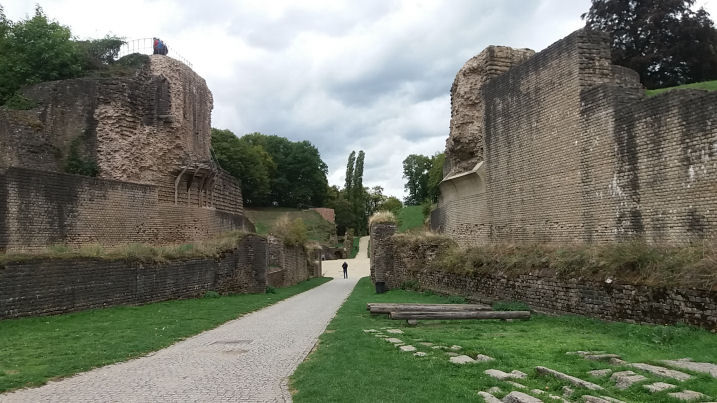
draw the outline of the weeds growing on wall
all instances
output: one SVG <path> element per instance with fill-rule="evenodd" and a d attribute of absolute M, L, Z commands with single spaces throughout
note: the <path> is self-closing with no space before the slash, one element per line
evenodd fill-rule
<path fill-rule="evenodd" d="M 162 263 L 170 260 L 219 257 L 222 253 L 233 249 L 246 234 L 240 231 L 232 231 L 220 235 L 214 238 L 193 243 L 157 246 L 146 244 L 133 243 L 114 247 L 106 247 L 96 244 L 84 245 L 80 247 L 71 247 L 67 245 L 53 245 L 39 251 L 24 253 L 12 253 L 0 254 L 0 265 L 7 263 L 43 259 L 52 260 L 59 259 L 92 258 L 110 260 L 138 261 L 148 263 Z"/>
<path fill-rule="evenodd" d="M 396 216 L 390 211 L 382 210 L 384 211 L 379 211 L 373 214 L 369 219 L 369 227 L 375 224 L 384 223 L 389 223 L 396 224 L 397 222 Z"/>
<path fill-rule="evenodd" d="M 509 275 L 540 273 L 566 278 L 584 278 L 602 281 L 619 280 L 623 282 L 656 286 L 662 285 L 695 287 L 713 289 L 717 288 L 717 242 L 709 241 L 682 246 L 653 245 L 640 241 L 590 245 L 580 244 L 559 245 L 543 244 L 498 244 L 462 249 L 446 237 L 427 233 L 415 235 L 398 235 L 394 237 L 395 243 L 407 253 L 426 258 L 426 262 L 421 265 L 421 269 L 471 274 L 498 273 Z"/>
<path fill-rule="evenodd" d="M 293 220 L 289 219 L 288 215 L 284 215 L 277 220 L 274 224 L 271 233 L 276 236 L 282 239 L 285 245 L 292 246 L 303 246 L 308 240 L 308 231 L 304 222 L 300 217 Z"/>

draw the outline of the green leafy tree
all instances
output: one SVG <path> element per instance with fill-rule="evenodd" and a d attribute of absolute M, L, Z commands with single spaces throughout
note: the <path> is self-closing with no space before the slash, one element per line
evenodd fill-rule
<path fill-rule="evenodd" d="M 277 167 L 269 154 L 259 145 L 252 144 L 235 136 L 230 130 L 221 130 L 212 128 L 212 147 L 214 155 L 220 165 L 232 175 L 240 180 L 241 184 L 244 203 L 250 206 L 263 206 L 271 203 L 271 178 L 275 175 Z"/>
<path fill-rule="evenodd" d="M 107 36 L 104 38 L 77 42 L 78 49 L 83 58 L 83 69 L 88 71 L 93 70 L 101 70 L 112 64 L 114 64 L 118 56 L 121 47 L 125 42 L 123 38 L 112 36 Z"/>
<path fill-rule="evenodd" d="M 345 188 L 344 188 L 347 193 L 350 193 L 352 188 L 352 183 L 354 178 L 354 174 L 355 158 L 356 154 L 355 151 L 352 151 L 349 156 L 347 164 L 345 182 Z"/>
<path fill-rule="evenodd" d="M 642 83 L 648 88 L 662 88 L 686 83 L 704 81 L 717 78 L 717 33 L 708 13 L 702 8 L 693 12 L 694 0 L 593 0 L 590 10 L 581 17 L 586 20 L 586 28 L 608 32 L 612 38 L 612 55 L 613 63 L 633 69 L 639 73 Z"/>
<path fill-rule="evenodd" d="M 82 57 L 77 45 L 72 39 L 71 32 L 69 28 L 47 18 L 41 8 L 37 5 L 33 18 L 14 23 L 9 22 L 3 14 L 1 18 L 0 29 L 1 36 L 0 41 L 0 105 L 10 98 L 19 88 L 44 81 L 70 78 L 79 76 L 83 72 Z"/>
<path fill-rule="evenodd" d="M 379 210 L 383 205 L 388 198 L 383 193 L 384 189 L 380 186 L 375 186 L 366 192 L 366 215 L 369 217 Z"/>
<path fill-rule="evenodd" d="M 329 207 L 333 208 L 335 213 L 335 223 L 337 227 L 337 235 L 342 236 L 350 229 L 355 227 L 356 217 L 353 207 L 349 201 L 342 197 L 341 197 L 329 203 Z"/>
<path fill-rule="evenodd" d="M 431 159 L 431 167 L 428 173 L 428 199 L 433 203 L 437 202 L 440 194 L 440 190 L 439 186 L 443 178 L 443 167 L 445 160 L 445 153 L 436 153 Z"/>
<path fill-rule="evenodd" d="M 389 196 L 391 197 L 386 198 L 384 202 L 379 206 L 378 210 L 385 210 L 389 211 L 393 213 L 397 216 L 399 211 L 403 208 L 403 203 L 397 198 L 393 196 Z"/>
<path fill-rule="evenodd" d="M 327 198 L 328 182 L 326 176 L 328 172 L 328 168 L 317 149 L 308 141 L 293 142 L 283 137 L 258 133 L 246 134 L 242 139 L 255 146 L 260 146 L 269 154 L 276 165 L 276 173 L 271 178 L 271 198 L 282 206 L 290 207 L 323 206 Z"/>
<path fill-rule="evenodd" d="M 408 194 L 405 200 L 405 205 L 418 205 L 428 198 L 428 174 L 431 168 L 432 163 L 431 158 L 423 155 L 411 154 L 403 160 L 403 177 L 406 181 L 404 187 Z"/>

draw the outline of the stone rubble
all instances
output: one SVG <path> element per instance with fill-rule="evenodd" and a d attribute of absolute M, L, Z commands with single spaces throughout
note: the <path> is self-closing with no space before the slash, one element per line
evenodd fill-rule
<path fill-rule="evenodd" d="M 612 370 L 610 369 L 603 369 L 601 370 L 596 370 L 588 371 L 588 374 L 592 376 L 601 378 L 612 373 Z"/>
<path fill-rule="evenodd" d="M 391 343 L 398 344 L 403 344 L 403 341 L 397 338 L 385 338 L 384 340 Z"/>
<path fill-rule="evenodd" d="M 656 382 L 648 385 L 643 385 L 643 387 L 652 393 L 654 393 L 673 388 L 677 386 L 667 383 L 660 382 Z"/>
<path fill-rule="evenodd" d="M 418 351 L 420 352 L 416 352 L 415 351 L 414 356 L 420 357 L 424 357 L 428 355 L 427 353 L 423 352 L 422 352 Z"/>
<path fill-rule="evenodd" d="M 363 332 L 366 333 L 374 333 L 379 332 L 375 329 L 364 329 Z"/>
<path fill-rule="evenodd" d="M 481 354 L 477 354 L 475 358 L 476 362 L 486 362 L 493 361 L 494 359 L 494 358 Z"/>
<path fill-rule="evenodd" d="M 403 352 L 414 352 L 417 350 L 416 347 L 409 345 L 402 345 L 398 348 Z"/>
<path fill-rule="evenodd" d="M 402 330 L 398 329 L 387 329 L 385 330 L 387 333 L 396 334 L 403 334 L 404 332 Z"/>
<path fill-rule="evenodd" d="M 502 399 L 503 403 L 542 403 L 542 400 L 521 392 L 514 391 L 509 394 Z"/>
<path fill-rule="evenodd" d="M 469 363 L 475 363 L 476 361 L 472 358 L 466 355 L 458 355 L 460 356 L 450 357 L 450 362 L 456 364 L 460 364 L 458 365 Z"/>
<path fill-rule="evenodd" d="M 705 399 L 709 397 L 699 392 L 688 390 L 684 390 L 680 392 L 668 393 L 668 395 L 679 400 L 686 401 L 691 401 L 701 399 Z"/>
<path fill-rule="evenodd" d="M 501 403 L 503 402 L 488 392 L 481 391 L 477 394 L 483 398 L 485 403 Z"/>
<path fill-rule="evenodd" d="M 420 342 L 419 344 L 424 346 L 429 347 L 433 346 L 435 344 L 428 342 Z"/>
<path fill-rule="evenodd" d="M 697 372 L 710 374 L 712 377 L 717 378 L 717 366 L 716 364 L 701 362 L 695 362 L 688 358 L 681 358 L 683 359 L 671 360 L 663 360 L 662 362 L 670 366 Z"/>
<path fill-rule="evenodd" d="M 679 371 L 673 370 L 668 369 L 663 367 L 642 363 L 631 363 L 633 364 L 628 364 L 629 366 L 649 372 L 653 374 L 674 379 L 676 380 L 683 381 L 687 380 L 691 378 L 691 376 L 685 373 Z"/>
<path fill-rule="evenodd" d="M 504 380 L 513 378 L 516 379 L 525 379 L 528 375 L 518 370 L 514 370 L 509 373 L 504 372 L 500 370 L 494 369 L 489 369 L 484 371 L 484 373 L 490 376 L 499 380 Z"/>
<path fill-rule="evenodd" d="M 450 349 L 454 351 L 457 351 L 462 349 L 462 347 L 458 345 L 454 345 L 450 346 Z"/>
<path fill-rule="evenodd" d="M 573 376 L 568 375 L 542 366 L 538 366 L 535 368 L 538 373 L 545 375 L 551 375 L 555 377 L 566 381 L 578 387 L 583 387 L 587 388 L 591 390 L 600 390 L 604 389 L 600 386 Z"/>
<path fill-rule="evenodd" d="M 573 395 L 574 391 L 574 389 L 573 389 L 568 386 L 563 386 L 562 389 L 564 398 L 565 397 L 569 397 Z"/>
<path fill-rule="evenodd" d="M 613 398 L 605 396 L 601 396 L 599 397 L 588 395 L 584 395 L 583 398 L 585 403 L 626 403 L 626 402 Z"/>
<path fill-rule="evenodd" d="M 640 382 L 647 380 L 648 379 L 644 376 L 637 374 L 632 371 L 622 371 L 613 373 L 610 379 L 616 382 L 616 387 L 621 390 L 627 389 L 635 383 Z"/>
<path fill-rule="evenodd" d="M 506 383 L 511 385 L 516 388 L 521 389 L 526 389 L 528 388 L 524 385 L 513 381 L 506 381 Z"/>

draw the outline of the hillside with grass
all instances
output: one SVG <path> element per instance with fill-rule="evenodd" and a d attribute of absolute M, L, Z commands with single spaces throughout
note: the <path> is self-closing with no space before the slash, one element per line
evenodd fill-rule
<path fill-rule="evenodd" d="M 419 230 L 423 228 L 424 221 L 423 210 L 423 206 L 417 205 L 419 206 L 406 206 L 400 209 L 397 216 L 399 224 L 398 232 L 407 232 L 413 230 Z"/>
<path fill-rule="evenodd" d="M 649 97 L 653 96 L 670 91 L 675 90 L 688 89 L 692 89 L 712 91 L 717 91 L 717 80 L 712 81 L 708 81 L 688 84 L 672 87 L 650 90 L 646 90 L 646 95 Z"/>
<path fill-rule="evenodd" d="M 277 221 L 286 216 L 291 222 L 298 218 L 302 220 L 307 230 L 307 235 L 309 240 L 316 241 L 328 245 L 331 243 L 331 239 L 335 237 L 336 232 L 335 225 L 327 221 L 316 211 L 291 208 L 280 208 L 265 207 L 259 208 L 245 209 L 245 215 L 255 224 L 257 234 L 270 234 Z"/>

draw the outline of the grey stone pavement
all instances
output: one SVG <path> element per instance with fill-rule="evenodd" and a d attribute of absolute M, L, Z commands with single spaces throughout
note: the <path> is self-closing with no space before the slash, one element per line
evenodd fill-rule
<path fill-rule="evenodd" d="M 288 386 L 288 378 L 309 353 L 335 313 L 351 292 L 360 276 L 366 276 L 369 270 L 366 255 L 367 238 L 361 240 L 361 249 L 356 259 L 348 260 L 350 279 L 344 280 L 340 270 L 341 261 L 326 261 L 323 266 L 325 275 L 340 277 L 318 287 L 175 344 L 167 348 L 137 359 L 99 368 L 35 388 L 25 389 L 0 395 L 0 402 L 202 402 L 229 401 L 272 402 L 292 401 Z"/>

